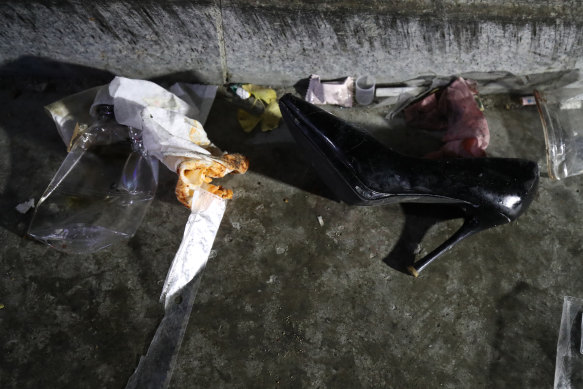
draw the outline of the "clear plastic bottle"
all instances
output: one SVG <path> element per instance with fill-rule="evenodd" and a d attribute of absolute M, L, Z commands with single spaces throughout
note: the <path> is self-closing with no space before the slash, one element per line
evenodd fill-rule
<path fill-rule="evenodd" d="M 97 251 L 122 240 L 131 238 L 135 233 L 155 195 L 158 178 L 158 161 L 147 155 L 143 147 L 140 130 L 121 125 L 116 122 L 112 105 L 100 105 L 96 108 L 98 120 L 75 139 L 70 151 L 39 201 L 28 231 L 29 235 L 61 251 L 69 253 L 89 253 Z"/>

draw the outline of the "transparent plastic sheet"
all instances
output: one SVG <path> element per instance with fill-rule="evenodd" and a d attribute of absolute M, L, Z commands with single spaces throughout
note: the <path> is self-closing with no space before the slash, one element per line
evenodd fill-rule
<path fill-rule="evenodd" d="M 199 120 L 205 121 L 218 88 L 211 86 L 205 86 L 181 84 L 173 86 L 169 91 L 152 82 L 116 77 L 108 86 L 107 91 L 97 96 L 94 105 L 113 100 L 116 119 L 122 124 L 141 128 L 144 133 L 144 146 L 146 150 L 165 164 L 172 172 L 180 171 L 184 163 L 199 161 L 212 163 L 220 160 L 223 155 L 210 141 Z M 226 207 L 226 200 L 199 188 L 193 190 L 189 203 L 191 210 L 182 241 L 168 272 L 161 297 L 165 307 L 165 314 L 157 329 L 146 354 L 142 358 L 127 384 L 126 388 L 168 388 L 185 332 L 201 277 Z M 217 156 L 211 153 L 216 148 Z M 225 165 L 226 174 L 230 171 Z"/>
<path fill-rule="evenodd" d="M 453 76 L 433 75 L 423 76 L 394 84 L 377 84 L 377 88 L 398 87 L 404 87 L 406 91 L 398 96 L 390 96 L 388 104 L 382 100 L 378 106 L 391 105 L 386 118 L 391 121 L 406 107 L 412 103 L 420 100 L 430 94 L 436 89 L 445 87 L 454 79 L 458 77 L 475 81 L 480 95 L 500 94 L 531 95 L 535 89 L 540 91 L 570 89 L 576 88 L 582 78 L 581 71 L 576 69 L 558 72 L 524 75 L 517 75 L 507 72 L 469 72 Z"/>
<path fill-rule="evenodd" d="M 551 179 L 558 180 L 583 173 L 583 75 L 580 69 L 573 69 L 558 72 L 524 75 L 516 75 L 505 72 L 475 72 L 460 74 L 461 77 L 475 81 L 480 95 L 504 94 L 519 95 L 534 95 L 540 115 L 545 138 L 548 175 Z M 402 126 L 402 113 L 406 108 L 428 96 L 451 82 L 452 77 L 436 76 L 424 76 L 395 84 L 378 85 L 377 88 L 403 87 L 405 92 L 397 96 L 391 96 L 377 104 L 377 107 L 389 106 L 386 118 L 390 126 Z M 418 88 L 412 94 L 406 90 L 414 88 Z"/>
<path fill-rule="evenodd" d="M 99 104 L 114 105 L 121 109 L 121 117 L 127 119 L 130 127 L 148 126 L 143 144 L 150 155 L 158 155 L 172 171 L 176 171 L 176 160 L 183 158 L 211 158 L 208 151 L 201 148 L 199 144 L 207 141 L 206 134 L 201 126 L 184 116 L 188 114 L 204 125 L 214 99 L 217 86 L 178 83 L 171 87 L 169 92 L 151 82 L 116 78 L 116 88 L 112 97 L 110 85 L 94 88 L 66 98 L 45 107 L 52 117 L 65 144 L 70 145 L 76 126 L 87 127 L 93 120 L 88 112 L 95 112 Z M 163 388 L 168 387 L 175 363 L 184 335 L 205 265 L 225 210 L 227 201 L 204 190 L 195 190 L 192 200 L 191 214 L 185 227 L 183 239 L 170 268 L 162 291 L 161 300 L 165 307 L 165 313 L 145 356 L 141 358 L 138 366 L 128 382 L 127 388 Z M 66 166 L 75 166 L 77 157 L 74 152 Z M 152 121 L 151 113 L 159 113 L 158 120 Z M 120 89 L 120 83 L 124 83 L 132 90 Z M 186 124 L 188 132 L 183 134 Z"/>
<path fill-rule="evenodd" d="M 583 348 L 582 327 L 583 299 L 566 296 L 564 300 L 557 350 L 554 389 L 576 389 L 583 388 Z"/>
<path fill-rule="evenodd" d="M 65 145 L 69 145 L 76 126 L 88 126 L 93 120 L 92 114 L 95 115 L 95 107 L 100 104 L 114 105 L 114 99 L 109 93 L 109 84 L 92 88 L 64 98 L 44 107 L 48 115 L 52 118 Z M 211 85 L 180 83 L 175 83 L 168 90 L 178 97 L 172 100 L 182 102 L 173 104 L 176 112 L 179 105 L 182 109 L 180 113 L 188 113 L 204 126 L 215 98 L 217 86 Z M 154 96 L 150 101 L 156 102 L 160 107 L 160 99 Z M 143 84 L 137 84 L 138 89 L 143 90 Z M 142 119 L 136 118 L 136 124 Z M 132 104 L 129 100 L 126 104 Z"/>
<path fill-rule="evenodd" d="M 583 85 L 576 83 L 567 88 L 547 91 L 535 91 L 535 97 L 545 135 L 547 164 L 549 177 L 556 180 L 583 173 Z"/>
<path fill-rule="evenodd" d="M 211 85 L 192 84 L 182 83 L 176 83 L 169 88 L 169 91 L 188 103 L 192 106 L 198 107 L 198 113 L 195 117 L 198 121 L 204 125 L 205 123 L 211 108 L 217 91 L 217 86 Z"/>
<path fill-rule="evenodd" d="M 454 79 L 454 77 L 434 77 L 429 79 L 425 78 L 422 78 L 414 80 L 405 81 L 405 86 L 414 86 L 420 88 L 421 92 L 416 94 L 408 92 L 403 93 L 398 96 L 393 105 L 386 116 L 386 119 L 390 121 L 395 119 L 400 114 L 404 111 L 405 108 L 423 99 L 438 90 L 447 87 Z"/>
<path fill-rule="evenodd" d="M 109 85 L 93 88 L 62 99 L 44 107 L 52 118 L 69 152 L 38 204 L 28 234 L 55 248 L 68 253 L 87 253 L 94 252 L 131 237 L 135 234 L 155 194 L 158 172 L 158 159 L 164 162 L 173 171 L 177 170 L 176 164 L 187 158 L 210 159 L 210 152 L 201 146 L 210 144 L 201 124 L 186 115 L 206 120 L 217 90 L 216 86 L 177 83 L 171 87 L 175 94 L 152 82 L 116 77 Z M 98 116 L 98 107 L 111 107 L 108 118 Z"/>
<path fill-rule="evenodd" d="M 95 87 L 61 99 L 44 107 L 46 111 L 53 120 L 62 139 L 65 145 L 69 146 L 76 127 L 78 125 L 89 125 L 93 120 L 89 108 L 102 87 Z"/>
<path fill-rule="evenodd" d="M 161 297 L 165 305 L 165 315 L 158 327 L 146 355 L 140 359 L 139 365 L 125 387 L 129 389 L 146 388 L 168 388 L 176 360 L 187 326 L 204 268 L 207 262 L 212 246 L 226 207 L 226 201 L 203 190 L 194 193 L 192 211 L 185 228 L 183 239 L 168 272 Z"/>
<path fill-rule="evenodd" d="M 38 202 L 28 232 L 30 236 L 63 252 L 77 254 L 96 252 L 117 242 L 129 239 L 134 235 L 154 197 L 156 191 L 158 175 L 158 161 L 147 155 L 143 148 L 140 130 L 120 125 L 113 120 L 113 106 L 103 105 L 98 121 L 72 140 L 69 152 Z"/>

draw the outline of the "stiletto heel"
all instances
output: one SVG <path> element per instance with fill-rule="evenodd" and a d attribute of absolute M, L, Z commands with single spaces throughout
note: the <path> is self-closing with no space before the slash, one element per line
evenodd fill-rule
<path fill-rule="evenodd" d="M 438 247 L 421 259 L 416 262 L 412 265 L 407 267 L 407 269 L 413 277 L 418 277 L 420 272 L 436 259 L 451 248 L 460 241 L 472 235 L 481 231 L 496 226 L 488 224 L 487 219 L 481 219 L 475 216 L 464 219 L 463 225 L 454 234 Z"/>
<path fill-rule="evenodd" d="M 422 202 L 456 204 L 465 213 L 464 224 L 457 232 L 429 254 L 408 268 L 415 277 L 433 261 L 463 239 L 483 230 L 513 221 L 525 211 L 535 196 L 539 177 L 538 165 L 534 162 L 520 159 L 490 158 L 431 160 L 404 156 L 384 146 L 364 131 L 311 104 L 288 94 L 280 98 L 280 107 L 283 117 L 296 141 L 311 161 L 322 179 L 339 198 L 348 204 L 361 205 L 379 205 L 397 202 Z"/>

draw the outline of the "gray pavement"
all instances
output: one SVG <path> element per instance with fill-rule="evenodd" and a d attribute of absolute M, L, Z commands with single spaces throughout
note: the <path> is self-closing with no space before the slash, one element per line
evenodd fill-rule
<path fill-rule="evenodd" d="M 543 175 L 538 195 L 529 210 L 516 222 L 479 233 L 460 243 L 415 279 L 387 265 L 406 252 L 399 239 L 427 225 L 423 207 L 405 208 L 398 204 L 379 207 L 355 207 L 335 202 L 294 144 L 285 125 L 269 133 L 243 133 L 237 126 L 235 108 L 219 95 L 205 127 L 210 138 L 223 149 L 248 155 L 251 165 L 249 173 L 222 179 L 225 186 L 235 189 L 235 199 L 230 201 L 206 268 L 170 388 L 549 388 L 553 385 L 556 344 L 564 295 L 583 297 L 582 231 L 578 227 L 583 215 L 579 198 L 583 176 L 553 183 Z M 94 79 L 79 81 L 49 79 L 7 78 L 0 80 L 0 206 L 0 388 L 123 388 L 146 349 L 164 312 L 158 300 L 166 272 L 179 245 L 188 211 L 174 199 L 175 174 L 162 170 L 158 194 L 135 238 L 94 255 L 68 256 L 23 237 L 30 215 L 19 215 L 13 207 L 33 196 L 37 199 L 65 156 L 65 149 L 43 105 L 103 81 Z M 510 95 L 485 98 L 486 114 L 492 134 L 489 155 L 529 158 L 538 161 L 545 172 L 542 130 L 535 107 L 520 107 Z M 331 109 L 347 119 L 369 128 L 380 139 L 412 155 L 436 144 L 435 138 L 425 133 L 388 128 L 384 120 L 385 108 Z M 461 221 L 452 221 L 432 227 L 416 251 L 422 256 L 454 232 Z"/>

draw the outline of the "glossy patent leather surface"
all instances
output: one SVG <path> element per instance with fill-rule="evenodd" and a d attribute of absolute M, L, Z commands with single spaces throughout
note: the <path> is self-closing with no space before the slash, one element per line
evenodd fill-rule
<path fill-rule="evenodd" d="M 417 263 L 411 272 L 415 275 L 430 262 L 460 240 L 478 231 L 515 220 L 529 205 L 533 199 L 538 185 L 539 171 L 536 163 L 528 160 L 503 158 L 485 158 L 434 160 L 404 156 L 383 145 L 366 132 L 311 104 L 288 93 L 280 99 L 280 107 L 283 117 L 296 141 L 312 163 L 324 181 L 339 199 L 349 204 L 360 205 L 378 205 L 393 202 L 411 201 L 418 202 L 457 203 L 466 215 L 463 227 L 435 251 Z"/>

